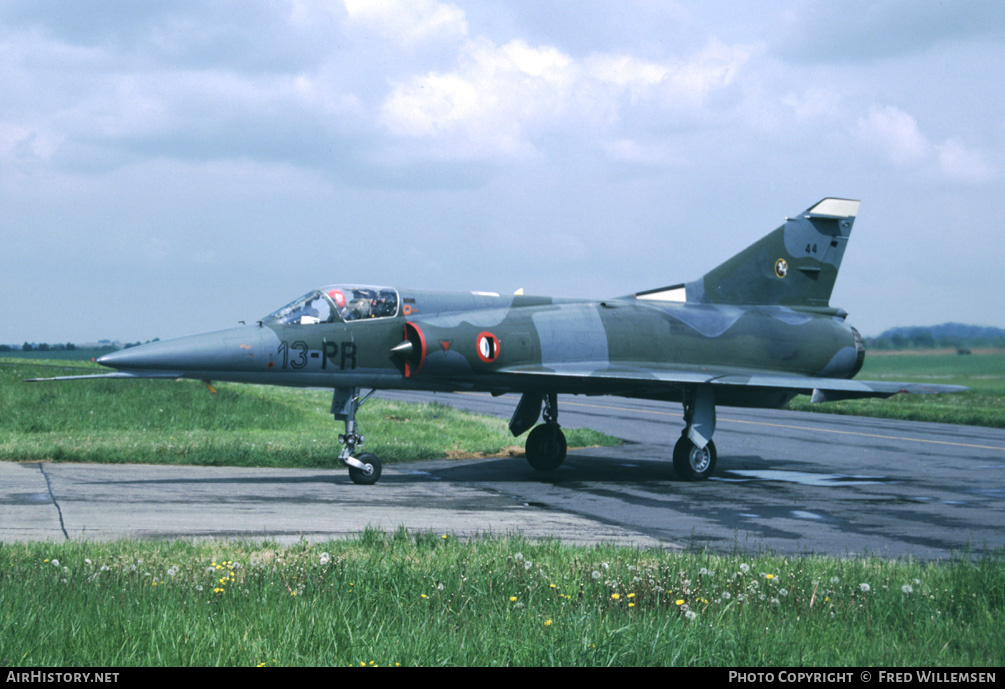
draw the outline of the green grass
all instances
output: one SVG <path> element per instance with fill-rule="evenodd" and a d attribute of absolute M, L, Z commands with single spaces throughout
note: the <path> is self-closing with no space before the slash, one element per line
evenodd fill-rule
<path fill-rule="evenodd" d="M 462 542 L 446 535 L 366 532 L 356 540 L 287 547 L 249 543 L 133 542 L 0 545 L 0 666 L 187 666 L 322 665 L 773 666 L 1001 666 L 1005 660 L 1005 569 L 1002 557 L 934 563 L 813 557 L 721 556 L 703 552 L 684 554 L 602 546 L 587 548 L 503 538 Z"/>
<path fill-rule="evenodd" d="M 865 380 L 881 380 L 969 386 L 970 392 L 941 395 L 897 395 L 888 399 L 852 400 L 811 405 L 807 396 L 798 397 L 788 404 L 787 408 L 795 410 L 984 426 L 1005 428 L 1005 352 L 965 354 L 919 353 L 867 355 L 863 369 L 856 377 Z"/>
<path fill-rule="evenodd" d="M 340 449 L 336 436 L 345 429 L 330 415 L 331 391 L 219 383 L 215 395 L 198 381 L 98 380 L 26 384 L 22 379 L 108 370 L 92 364 L 76 364 L 71 372 L 49 363 L 0 358 L 0 459 L 23 461 L 68 461 L 285 467 L 332 467 Z M 519 452 L 523 441 L 512 437 L 502 420 L 460 411 L 443 404 L 415 404 L 372 399 L 362 406 L 357 419 L 367 440 L 364 450 L 377 454 L 384 463 L 426 459 L 488 455 L 506 451 Z M 570 447 L 617 444 L 616 440 L 592 430 L 565 428 Z"/>

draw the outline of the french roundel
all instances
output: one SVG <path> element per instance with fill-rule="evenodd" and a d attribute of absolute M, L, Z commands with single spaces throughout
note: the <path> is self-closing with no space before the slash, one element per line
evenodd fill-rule
<path fill-rule="evenodd" d="M 499 340 L 495 335 L 489 332 L 481 332 L 476 339 L 476 351 L 479 358 L 486 363 L 490 363 L 496 360 L 499 354 Z"/>

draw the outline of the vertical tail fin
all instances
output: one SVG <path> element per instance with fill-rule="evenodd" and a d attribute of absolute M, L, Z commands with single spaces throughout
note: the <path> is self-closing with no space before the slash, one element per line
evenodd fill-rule
<path fill-rule="evenodd" d="M 687 284 L 687 301 L 728 304 L 772 304 L 794 306 L 827 307 L 860 203 L 856 200 L 825 198 L 796 217 L 788 218 L 783 225 L 709 272 L 699 280 Z"/>

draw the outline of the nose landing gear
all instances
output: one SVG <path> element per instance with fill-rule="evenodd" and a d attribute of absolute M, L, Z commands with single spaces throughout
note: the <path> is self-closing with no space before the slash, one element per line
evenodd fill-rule
<path fill-rule="evenodd" d="M 343 446 L 338 459 L 347 466 L 350 479 L 355 483 L 361 485 L 372 485 L 379 480 L 382 469 L 379 459 L 372 453 L 355 454 L 356 446 L 364 444 L 364 437 L 358 433 L 355 418 L 357 409 L 376 391 L 372 391 L 360 400 L 358 388 L 336 388 L 333 395 L 332 412 L 335 419 L 344 421 L 346 432 L 338 436 L 339 441 Z"/>

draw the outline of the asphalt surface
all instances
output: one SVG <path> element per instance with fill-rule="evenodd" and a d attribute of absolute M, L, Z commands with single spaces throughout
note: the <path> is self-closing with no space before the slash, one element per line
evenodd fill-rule
<path fill-rule="evenodd" d="M 356 534 L 368 527 L 441 532 L 463 537 L 489 533 L 519 533 L 533 539 L 556 537 L 571 543 L 611 542 L 648 547 L 707 547 L 719 551 L 876 555 L 930 559 L 1005 549 L 1005 430 L 770 410 L 719 408 L 715 439 L 720 455 L 714 479 L 698 483 L 680 482 L 675 477 L 669 457 L 683 424 L 679 405 L 612 398 L 559 397 L 560 423 L 566 427 L 591 427 L 626 440 L 621 447 L 572 450 L 562 467 L 548 476 L 533 471 L 523 459 L 446 460 L 387 466 L 377 486 L 353 486 L 344 470 L 294 470 L 0 462 L 0 541 L 137 538 L 269 538 L 284 542 L 337 538 Z M 387 398 L 436 401 L 508 418 L 518 398 L 470 394 L 380 393 Z"/>

